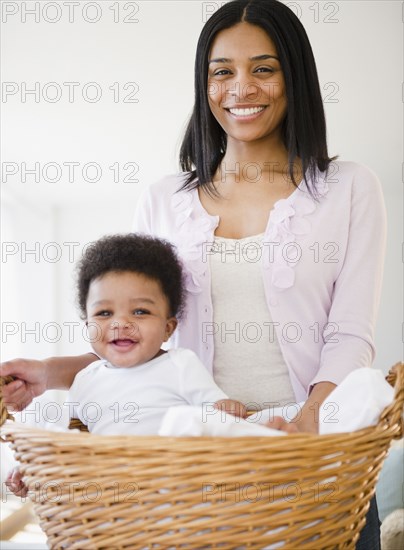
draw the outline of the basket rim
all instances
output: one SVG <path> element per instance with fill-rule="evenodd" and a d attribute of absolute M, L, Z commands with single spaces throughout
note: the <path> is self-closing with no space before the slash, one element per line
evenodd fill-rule
<path fill-rule="evenodd" d="M 226 445 L 233 441 L 253 443 L 257 442 L 271 444 L 287 440 L 296 443 L 300 441 L 336 441 L 340 440 L 346 443 L 347 439 L 354 440 L 370 434 L 383 434 L 390 437 L 394 437 L 395 433 L 399 431 L 399 425 L 387 426 L 383 420 L 377 424 L 351 432 L 341 432 L 329 434 L 318 434 L 305 432 L 289 433 L 273 436 L 233 436 L 229 437 L 221 436 L 179 436 L 141 435 L 101 435 L 88 432 L 81 432 L 77 430 L 55 431 L 8 421 L 1 429 L 1 434 L 5 436 L 5 441 L 12 441 L 16 437 L 27 436 L 37 439 L 53 439 L 53 445 L 66 445 L 74 443 L 93 448 L 100 443 L 125 446 L 129 443 L 138 442 L 139 446 L 148 443 L 160 444 L 165 447 L 176 442 L 197 444 L 195 442 L 208 443 L 213 441 Z"/>
<path fill-rule="evenodd" d="M 1 427 L 0 432 L 0 441 L 12 441 L 14 435 L 42 438 L 48 439 L 50 437 L 60 444 L 64 440 L 66 445 L 72 440 L 79 441 L 81 446 L 86 445 L 93 447 L 94 443 L 127 444 L 133 441 L 166 445 L 178 441 L 182 443 L 190 442 L 194 445 L 198 441 L 206 443 L 213 441 L 227 445 L 232 441 L 245 442 L 258 442 L 262 443 L 266 441 L 273 444 L 280 441 L 286 441 L 285 436 L 296 444 L 300 441 L 336 441 L 340 440 L 346 442 L 347 438 L 354 440 L 371 433 L 380 435 L 381 433 L 392 438 L 399 439 L 403 434 L 404 377 L 404 363 L 397 363 L 390 370 L 386 379 L 395 389 L 393 401 L 381 412 L 377 424 L 351 432 L 341 432 L 329 434 L 323 434 L 303 432 L 291 433 L 282 432 L 279 436 L 233 436 L 229 437 L 219 436 L 182 436 L 140 435 L 103 435 L 75 430 L 60 429 L 54 430 L 25 425 L 19 422 L 15 422 L 13 417 L 8 414 L 7 419 Z M 3 410 L 7 412 L 2 402 Z M 4 377 L 0 381 L 4 384 Z"/>

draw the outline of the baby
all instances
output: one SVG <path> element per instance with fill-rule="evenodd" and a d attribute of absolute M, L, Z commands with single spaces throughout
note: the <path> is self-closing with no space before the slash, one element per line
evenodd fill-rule
<path fill-rule="evenodd" d="M 85 319 L 92 348 L 99 358 L 77 374 L 71 387 L 67 401 L 73 418 L 78 418 L 91 432 L 99 434 L 120 434 L 155 435 L 168 408 L 184 404 L 197 405 L 209 404 L 228 413 L 245 418 L 247 409 L 242 403 L 227 398 L 192 350 L 180 349 L 165 351 L 160 347 L 173 333 L 184 309 L 185 295 L 181 266 L 172 246 L 168 242 L 143 235 L 129 234 L 105 237 L 91 244 L 86 250 L 77 267 L 78 275 L 77 286 L 78 302 L 82 317 Z M 6 485 L 15 495 L 26 497 L 27 489 L 16 467 L 7 476 Z"/>
<path fill-rule="evenodd" d="M 89 338 L 94 351 L 100 358 L 77 374 L 69 393 L 70 410 L 91 432 L 101 434 L 128 434 L 151 435 L 157 433 L 163 417 L 169 407 L 187 404 L 193 405 L 212 404 L 226 412 L 245 417 L 247 411 L 241 403 L 228 399 L 192 350 L 180 349 L 165 351 L 160 347 L 172 336 L 184 308 L 184 292 L 181 266 L 171 245 L 167 242 L 148 236 L 130 234 L 104 237 L 88 247 L 78 265 L 78 301 L 82 316 L 86 322 Z"/>

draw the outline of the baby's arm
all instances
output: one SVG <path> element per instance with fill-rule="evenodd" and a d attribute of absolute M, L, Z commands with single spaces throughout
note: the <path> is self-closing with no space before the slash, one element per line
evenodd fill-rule
<path fill-rule="evenodd" d="M 248 415 L 245 405 L 238 401 L 229 399 L 221 399 L 215 403 L 214 407 L 229 414 L 246 419 Z M 289 422 L 285 420 L 280 416 L 276 416 L 270 421 L 265 424 L 268 427 L 277 430 L 283 431 L 289 433 L 295 433 L 301 431 L 309 431 L 302 429 L 300 430 L 298 426 L 293 421 Z"/>
<path fill-rule="evenodd" d="M 230 399 L 222 399 L 215 402 L 215 408 L 216 408 L 229 414 L 231 414 L 237 417 L 246 418 L 247 416 L 247 410 L 244 404 L 238 401 Z"/>
<path fill-rule="evenodd" d="M 277 430 L 283 431 L 289 433 L 296 433 L 300 431 L 306 431 L 304 430 L 299 430 L 298 427 L 294 421 L 289 422 L 285 420 L 280 416 L 276 416 L 271 420 L 264 424 L 266 426 L 272 429 Z"/>
<path fill-rule="evenodd" d="M 210 373 L 206 369 L 193 351 L 186 349 L 179 349 L 175 350 L 171 350 L 171 357 L 178 366 L 180 374 L 180 392 L 191 405 L 211 404 L 217 409 L 241 418 L 246 418 L 247 414 L 246 408 L 241 402 L 231 399 L 218 387 Z"/>

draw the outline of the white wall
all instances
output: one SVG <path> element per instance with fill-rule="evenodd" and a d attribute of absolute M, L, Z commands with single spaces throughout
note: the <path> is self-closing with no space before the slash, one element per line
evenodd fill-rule
<path fill-rule="evenodd" d="M 129 230 L 134 207 L 140 190 L 161 176 L 178 170 L 176 158 L 181 135 L 193 102 L 193 63 L 197 38 L 208 13 L 222 2 L 177 1 L 115 2 L 104 0 L 90 3 L 83 1 L 75 8 L 74 21 L 69 23 L 68 2 L 2 2 L 3 143 L 2 188 L 4 212 L 2 239 L 17 254 L 2 257 L 2 358 L 77 353 L 88 349 L 79 326 L 66 325 L 80 321 L 74 305 L 72 269 L 84 244 L 104 234 Z M 401 225 L 402 105 L 401 101 L 402 57 L 402 4 L 396 1 L 361 1 L 330 2 L 285 2 L 298 12 L 311 40 L 317 62 L 327 115 L 330 153 L 369 165 L 381 178 L 388 212 L 389 233 L 385 280 L 377 334 L 377 367 L 386 368 L 401 357 Z M 28 333 L 24 343 L 21 329 L 13 336 L 4 332 L 14 325 L 3 323 L 36 323 L 41 323 L 41 332 L 50 323 L 59 324 L 60 338 L 50 331 L 38 345 Z M 85 84 L 93 81 L 103 94 L 99 101 L 91 102 L 84 100 Z M 33 255 L 23 259 L 22 247 L 33 248 L 35 242 L 39 243 L 40 261 L 35 263 Z M 39 162 L 39 181 L 31 174 L 23 175 L 24 166 L 31 168 Z M 66 163 L 80 163 L 70 181 Z M 38 88 L 39 97 L 23 94 L 24 86 L 28 89 Z M 122 181 L 136 165 L 139 169 L 130 182 Z M 74 83 L 74 98 L 69 99 L 67 82 Z M 114 181 L 113 165 L 120 167 L 119 181 Z M 95 165 L 101 174 L 99 182 L 85 181 L 95 177 Z M 123 102 L 131 91 L 138 102 Z M 57 90 L 63 91 L 60 100 L 51 102 Z M 94 96 L 95 86 L 89 86 L 87 100 Z M 110 88 L 113 84 L 120 92 L 119 101 Z M 124 17 L 138 18 L 138 22 L 123 22 Z M 25 12 L 37 9 L 34 15 Z"/>

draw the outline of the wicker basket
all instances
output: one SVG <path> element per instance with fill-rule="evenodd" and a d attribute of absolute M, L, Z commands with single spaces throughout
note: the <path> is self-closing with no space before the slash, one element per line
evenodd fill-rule
<path fill-rule="evenodd" d="M 381 415 L 378 425 L 352 433 L 333 435 L 294 434 L 279 437 L 197 438 L 170 438 L 155 436 L 98 436 L 85 433 L 60 433 L 37 429 L 14 423 L 4 425 L 1 432 L 11 444 L 22 471 L 37 513 L 51 548 L 86 549 L 194 549 L 217 548 L 225 549 L 270 548 L 301 549 L 354 548 L 365 518 L 380 470 L 392 439 L 402 436 L 402 412 L 404 400 L 404 364 L 395 366 L 395 400 Z M 8 414 L 2 409 L 2 423 Z"/>

